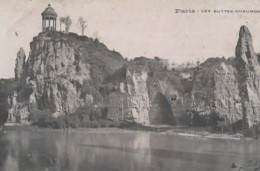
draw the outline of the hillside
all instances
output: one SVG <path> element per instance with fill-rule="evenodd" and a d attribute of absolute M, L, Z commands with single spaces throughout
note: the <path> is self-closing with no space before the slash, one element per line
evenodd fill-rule
<path fill-rule="evenodd" d="M 25 124 L 31 124 L 45 115 L 56 119 L 62 116 L 75 116 L 80 113 L 80 120 L 84 119 L 87 114 L 87 120 L 96 121 L 101 120 L 134 122 L 145 125 L 160 125 L 164 124 L 177 125 L 198 125 L 202 126 L 209 125 L 216 126 L 219 121 L 232 125 L 242 122 L 250 127 L 259 122 L 260 110 L 259 83 L 259 56 L 254 51 L 251 34 L 246 26 L 242 26 L 239 33 L 239 37 L 235 51 L 236 56 L 231 58 L 210 58 L 198 66 L 191 68 L 184 68 L 180 69 L 170 68 L 166 60 L 156 57 L 152 59 L 140 57 L 127 61 L 117 52 L 109 50 L 104 44 L 90 38 L 72 33 L 66 34 L 58 32 L 43 32 L 32 39 L 30 55 L 26 61 L 22 50 L 19 51 L 16 62 L 16 74 L 17 88 L 14 96 L 10 97 L 14 103 L 10 103 L 8 122 L 19 122 Z M 38 116 L 34 116 L 37 112 Z"/>

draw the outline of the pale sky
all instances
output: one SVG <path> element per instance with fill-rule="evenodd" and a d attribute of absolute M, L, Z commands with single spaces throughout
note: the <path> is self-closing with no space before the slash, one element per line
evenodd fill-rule
<path fill-rule="evenodd" d="M 199 58 L 201 60 L 211 57 L 234 56 L 234 52 L 238 36 L 238 32 L 241 25 L 247 25 L 252 33 L 255 50 L 260 52 L 260 13 L 242 14 L 228 14 L 224 13 L 218 14 L 213 13 L 205 14 L 200 13 L 190 14 L 176 14 L 174 9 L 193 9 L 197 10 L 204 9 L 229 9 L 233 10 L 248 9 L 252 10 L 255 9 L 260 10 L 260 0 L 254 0 L 249 1 L 241 0 L 139 0 L 1 0 L 0 7 L 0 55 L 1 59 L 0 66 L 0 78 L 5 78 L 14 77 L 14 68 L 16 55 L 20 47 L 24 47 L 27 58 L 30 50 L 29 44 L 34 36 L 41 32 L 41 13 L 47 6 L 49 2 L 57 12 L 59 17 L 68 15 L 72 18 L 73 24 L 71 31 L 80 34 L 80 30 L 77 24 L 78 17 L 81 16 L 87 20 L 88 25 L 85 34 L 91 38 L 94 32 L 98 32 L 102 42 L 110 49 L 115 50 L 121 53 L 123 57 L 133 58 L 140 56 L 145 56 L 151 58 L 156 56 L 174 61 L 178 63 L 189 61 L 195 61 Z M 18 32 L 18 37 L 14 34 Z M 59 23 L 57 27 L 59 31 Z"/>

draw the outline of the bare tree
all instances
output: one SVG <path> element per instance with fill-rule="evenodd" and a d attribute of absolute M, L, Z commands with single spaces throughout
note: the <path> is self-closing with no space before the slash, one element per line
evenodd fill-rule
<path fill-rule="evenodd" d="M 72 23 L 72 21 L 69 16 L 65 17 L 61 17 L 60 20 L 60 27 L 62 22 L 65 26 L 65 32 L 68 33 L 71 25 Z"/>
<path fill-rule="evenodd" d="M 65 17 L 61 17 L 59 18 L 60 24 L 60 31 L 63 31 L 61 29 L 62 23 L 65 23 Z"/>
<path fill-rule="evenodd" d="M 82 18 L 84 17 L 79 17 L 78 22 L 81 28 L 82 35 L 84 35 L 84 30 L 86 29 L 87 25 L 86 21 Z"/>

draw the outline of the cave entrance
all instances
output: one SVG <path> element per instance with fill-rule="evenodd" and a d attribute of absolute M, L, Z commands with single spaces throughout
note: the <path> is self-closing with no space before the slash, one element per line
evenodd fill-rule
<path fill-rule="evenodd" d="M 167 124 L 169 125 L 173 125 L 175 124 L 175 120 L 172 112 L 171 107 L 169 103 L 163 94 L 159 93 L 158 92 L 154 98 L 153 97 L 151 108 L 149 112 L 149 116 L 150 124 L 153 125 L 163 125 Z"/>

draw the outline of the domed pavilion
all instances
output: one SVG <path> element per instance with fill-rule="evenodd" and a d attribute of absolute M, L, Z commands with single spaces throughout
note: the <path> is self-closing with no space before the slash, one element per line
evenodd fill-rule
<path fill-rule="evenodd" d="M 42 17 L 42 31 L 56 31 L 56 24 L 57 14 L 53 8 L 52 8 L 50 4 L 48 4 L 48 7 L 41 13 Z"/>

